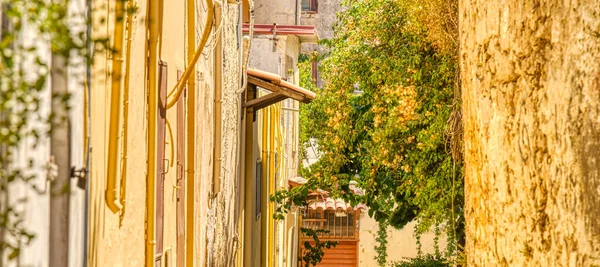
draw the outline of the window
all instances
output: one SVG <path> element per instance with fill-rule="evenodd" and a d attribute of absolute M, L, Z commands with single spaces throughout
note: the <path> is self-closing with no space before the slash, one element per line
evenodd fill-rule
<path fill-rule="evenodd" d="M 262 189 L 261 191 L 262 182 L 261 184 L 262 178 L 262 163 L 261 159 L 259 159 L 256 164 L 256 178 L 255 176 L 256 182 L 256 186 L 255 190 L 256 194 L 255 199 L 256 204 L 255 211 L 256 219 L 260 218 L 262 205 L 261 201 L 262 199 L 261 193 Z"/>
<path fill-rule="evenodd" d="M 356 217 L 353 210 L 347 211 L 319 210 L 309 210 L 308 213 L 303 216 L 303 227 L 313 229 L 324 229 L 330 232 L 319 236 L 334 239 L 354 239 L 355 237 Z"/>
<path fill-rule="evenodd" d="M 317 0 L 302 0 L 301 4 L 302 6 L 302 11 L 317 12 L 318 10 L 318 4 Z"/>

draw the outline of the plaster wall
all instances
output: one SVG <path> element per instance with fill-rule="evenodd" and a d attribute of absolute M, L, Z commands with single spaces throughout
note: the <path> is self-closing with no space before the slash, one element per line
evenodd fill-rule
<path fill-rule="evenodd" d="M 417 240 L 414 235 L 414 229 L 416 222 L 410 222 L 403 229 L 399 230 L 392 227 L 387 228 L 388 239 L 387 248 L 387 262 L 391 263 L 418 256 L 418 249 Z M 375 267 L 379 266 L 375 258 L 377 254 L 375 247 L 378 243 L 376 240 L 379 227 L 378 222 L 369 217 L 366 211 L 362 211 L 360 216 L 359 225 L 359 231 L 358 258 L 359 266 L 364 267 Z M 435 249 L 434 234 L 430 232 L 422 235 L 420 239 L 423 254 L 430 254 L 435 253 Z M 447 242 L 446 238 L 442 235 L 439 240 L 439 251 L 443 253 L 446 247 Z"/>
<path fill-rule="evenodd" d="M 271 24 L 276 23 L 280 25 L 295 25 L 298 20 L 297 16 L 299 12 L 297 13 L 300 9 L 300 0 L 288 0 L 276 1 L 260 0 L 256 0 L 254 4 L 255 24 Z"/>
<path fill-rule="evenodd" d="M 125 172 L 128 178 L 126 185 L 127 189 L 125 211 L 121 214 L 112 213 L 108 208 L 105 201 L 106 180 L 108 138 L 110 101 L 110 75 L 111 65 L 108 54 L 104 51 L 96 51 L 94 56 L 95 64 L 92 73 L 93 78 L 91 84 L 91 144 L 92 148 L 90 177 L 89 242 L 89 266 L 143 266 L 145 256 L 146 166 L 147 149 L 146 84 L 146 24 L 145 11 L 147 7 L 147 1 L 141 0 L 136 2 L 139 9 L 133 20 L 133 28 L 131 44 L 133 48 L 129 57 L 131 63 L 130 78 L 129 113 L 129 124 L 125 126 L 128 130 L 128 140 L 120 140 L 119 155 L 112 156 L 121 156 L 123 143 L 127 146 L 129 156 L 126 169 L 119 165 L 118 180 Z M 98 38 L 112 36 L 114 11 L 107 9 L 112 0 L 94 1 L 97 15 L 93 30 L 93 37 Z M 106 24 L 100 22 L 100 17 L 106 19 Z"/>

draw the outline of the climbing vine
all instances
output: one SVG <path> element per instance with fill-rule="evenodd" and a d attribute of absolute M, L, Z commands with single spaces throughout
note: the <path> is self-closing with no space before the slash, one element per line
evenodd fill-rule
<path fill-rule="evenodd" d="M 379 222 L 376 240 L 377 244 L 375 244 L 375 250 L 377 254 L 375 258 L 380 267 L 385 267 L 387 263 L 387 240 L 388 236 L 387 232 L 388 222 L 386 221 L 381 221 L 383 222 Z"/>

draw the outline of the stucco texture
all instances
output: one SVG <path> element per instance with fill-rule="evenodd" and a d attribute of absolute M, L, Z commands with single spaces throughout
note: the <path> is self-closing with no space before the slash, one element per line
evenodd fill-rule
<path fill-rule="evenodd" d="M 523 1 L 511 0 L 493 1 L 461 0 L 460 5 L 460 57 L 464 126 L 465 162 L 465 179 L 466 253 L 468 266 L 600 266 L 600 211 L 600 96 L 600 4 L 596 1 Z"/>
<path fill-rule="evenodd" d="M 143 266 L 145 261 L 146 226 L 147 146 L 148 117 L 147 92 L 147 31 L 147 1 L 141 0 L 135 2 L 138 10 L 133 19 L 130 61 L 129 84 L 128 124 L 124 126 L 128 131 L 127 140 L 123 140 L 123 125 L 119 129 L 119 144 L 118 155 L 107 155 L 109 120 L 108 113 L 110 101 L 110 74 L 111 67 L 109 55 L 102 51 L 95 52 L 95 64 L 92 72 L 91 119 L 92 135 L 91 140 L 92 150 L 90 179 L 89 248 L 89 266 Z M 201 264 L 206 255 L 202 245 L 206 244 L 205 236 L 207 201 L 207 185 L 202 181 L 209 181 L 204 177 L 212 177 L 212 135 L 206 136 L 211 133 L 213 124 L 212 111 L 213 96 L 211 79 L 212 61 L 212 51 L 208 51 L 198 62 L 196 71 L 189 79 L 196 79 L 196 113 L 196 134 L 195 143 L 186 145 L 196 146 L 197 157 L 194 175 L 196 188 L 186 190 L 194 190 L 195 194 L 193 214 L 195 220 L 193 240 L 196 248 L 193 252 L 195 264 Z M 166 130 L 164 146 L 165 150 L 165 163 L 164 190 L 164 214 L 163 229 L 155 234 L 163 236 L 163 264 L 174 265 L 177 258 L 185 255 L 177 255 L 177 222 L 176 205 L 177 166 L 169 164 L 177 162 L 177 108 L 167 109 L 166 117 L 173 131 Z M 159 39 L 159 59 L 167 65 L 167 91 L 171 92 L 177 81 L 177 72 L 185 70 L 188 61 L 186 42 L 185 20 L 186 8 L 182 0 L 163 5 L 163 16 L 162 33 Z M 117 178 L 118 182 L 126 174 L 126 194 L 124 212 L 113 213 L 107 208 L 105 200 L 107 160 L 113 157 L 122 157 L 125 146 L 128 154 L 126 167 L 119 161 Z M 94 1 L 97 22 L 95 21 L 93 34 L 95 38 L 112 37 L 114 16 L 113 1 Z M 197 18 L 197 31 L 201 32 L 206 14 L 202 11 Z M 175 148 L 175 153 L 171 153 L 171 148 Z"/>

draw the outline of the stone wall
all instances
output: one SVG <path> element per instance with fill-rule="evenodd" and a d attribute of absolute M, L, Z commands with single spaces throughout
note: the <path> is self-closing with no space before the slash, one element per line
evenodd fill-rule
<path fill-rule="evenodd" d="M 465 139 L 466 255 L 469 266 L 594 266 L 600 264 L 600 149 L 600 3 L 596 1 L 495 1 L 461 0 L 460 5 L 460 61 Z"/>
<path fill-rule="evenodd" d="M 333 0 L 329 1 L 319 1 L 318 6 L 318 12 L 310 12 L 304 11 L 302 12 L 300 21 L 301 25 L 314 25 L 317 31 L 320 40 L 333 38 L 334 34 L 333 27 L 337 19 L 336 14 L 344 9 L 341 5 L 341 0 Z M 308 44 L 302 44 L 302 52 L 305 54 L 311 54 L 315 51 L 321 54 L 326 52 L 326 47 L 319 45 L 306 43 Z M 322 87 L 324 83 L 322 79 L 317 79 L 317 87 Z"/>
<path fill-rule="evenodd" d="M 217 192 L 209 211 L 209 221 L 207 227 L 207 231 L 209 255 L 208 266 L 234 266 L 234 253 L 237 248 L 239 237 L 237 231 L 235 208 L 239 152 L 240 148 L 238 142 L 240 131 L 239 127 L 241 102 L 240 95 L 241 81 L 240 60 L 240 45 L 238 35 L 238 12 L 239 6 L 235 4 L 228 4 L 223 6 L 222 51 L 223 55 L 222 70 L 222 86 L 221 99 L 215 99 L 222 102 L 221 115 L 221 137 L 220 141 L 221 151 L 219 157 L 220 163 L 220 177 L 215 177 L 220 180 Z M 210 235 L 211 221 L 210 217 L 213 212 L 215 216 L 214 235 L 212 239 Z"/>

